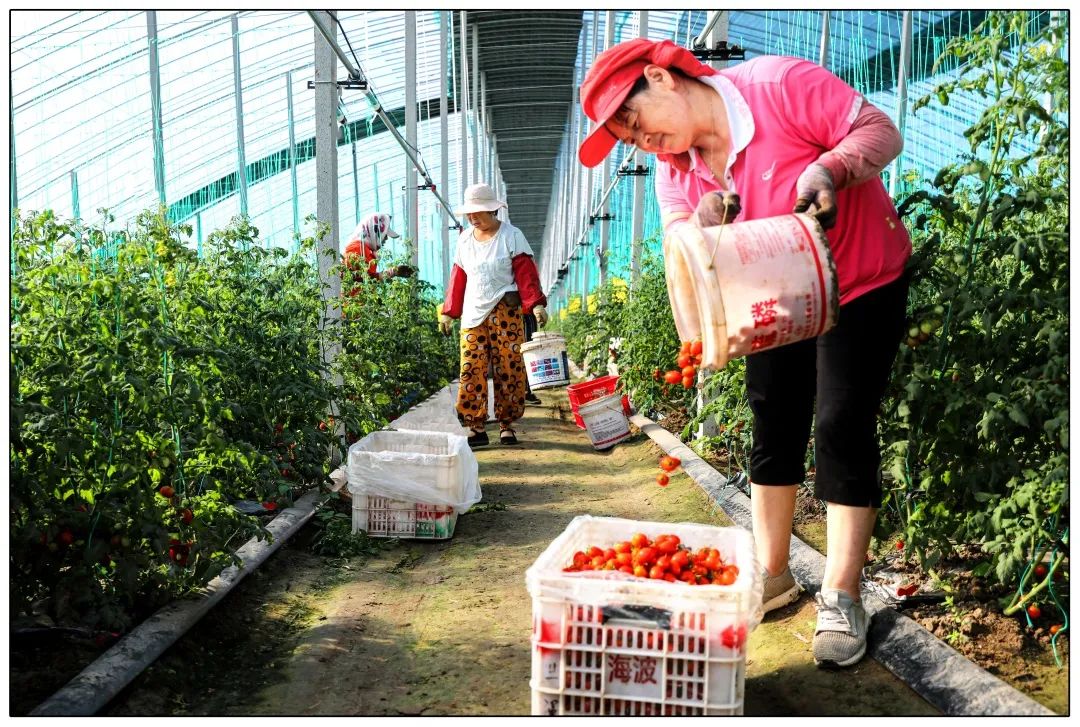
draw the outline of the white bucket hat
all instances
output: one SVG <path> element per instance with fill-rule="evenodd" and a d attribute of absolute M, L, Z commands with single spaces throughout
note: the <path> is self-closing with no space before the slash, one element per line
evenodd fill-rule
<path fill-rule="evenodd" d="M 505 202 L 498 200 L 494 191 L 490 185 L 483 183 L 477 183 L 466 188 L 464 195 L 464 204 L 455 210 L 455 214 L 465 214 L 479 212 L 493 212 L 506 207 Z"/>

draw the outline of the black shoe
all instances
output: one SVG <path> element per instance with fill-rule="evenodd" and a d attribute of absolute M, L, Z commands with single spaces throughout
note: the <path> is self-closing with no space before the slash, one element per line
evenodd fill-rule
<path fill-rule="evenodd" d="M 488 445 L 489 443 L 489 438 L 486 431 L 479 431 L 471 434 L 467 439 L 468 443 L 471 448 Z"/>
<path fill-rule="evenodd" d="M 505 429 L 500 432 L 500 443 L 504 445 L 513 445 L 518 443 L 514 430 L 510 429 Z"/>
<path fill-rule="evenodd" d="M 535 405 L 541 405 L 542 403 L 539 397 L 533 393 L 527 393 L 524 399 L 526 404 Z"/>

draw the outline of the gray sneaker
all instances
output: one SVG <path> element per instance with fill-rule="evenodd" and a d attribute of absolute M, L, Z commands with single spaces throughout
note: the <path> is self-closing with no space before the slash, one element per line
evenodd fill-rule
<path fill-rule="evenodd" d="M 801 589 L 792 574 L 788 566 L 783 571 L 775 576 L 769 576 L 766 570 L 763 592 L 763 609 L 764 613 L 786 606 L 798 599 Z"/>
<path fill-rule="evenodd" d="M 867 644 L 867 634 L 871 618 L 860 603 L 854 601 L 846 592 L 836 589 L 822 589 L 815 597 L 818 609 L 816 630 L 813 641 L 813 652 L 816 664 L 821 667 L 845 667 L 855 664 L 865 655 Z"/>

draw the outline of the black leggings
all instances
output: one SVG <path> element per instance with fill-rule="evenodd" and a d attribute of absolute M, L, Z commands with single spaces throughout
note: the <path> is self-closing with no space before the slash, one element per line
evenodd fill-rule
<path fill-rule="evenodd" d="M 805 455 L 813 419 L 816 467 L 815 494 L 828 503 L 875 508 L 881 505 L 880 447 L 877 436 L 877 415 L 904 329 L 909 281 L 906 273 L 898 279 L 862 295 L 840 307 L 837 325 L 822 336 L 750 355 L 747 359 L 746 388 L 754 419 L 750 469 L 751 483 L 762 485 L 790 485 L 804 482 Z"/>

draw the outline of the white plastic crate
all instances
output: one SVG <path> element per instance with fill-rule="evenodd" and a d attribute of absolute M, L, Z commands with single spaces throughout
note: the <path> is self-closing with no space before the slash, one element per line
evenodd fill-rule
<path fill-rule="evenodd" d="M 738 528 L 721 528 L 691 523 L 660 523 L 580 516 L 550 545 L 525 574 L 533 604 L 532 661 L 532 715 L 742 715 L 743 708 L 746 640 L 761 619 L 761 583 L 751 532 Z M 617 571 L 564 573 L 575 552 L 593 545 L 606 548 L 639 532 L 654 540 L 659 534 L 674 533 L 692 550 L 704 546 L 718 548 L 726 562 L 739 566 L 739 576 L 731 586 L 699 585 L 635 578 Z"/>
<path fill-rule="evenodd" d="M 442 432 L 401 430 L 373 432 L 350 446 L 347 473 L 349 490 L 353 497 L 352 531 L 364 530 L 371 536 L 434 539 L 451 538 L 459 514 L 480 500 L 477 463 L 464 437 Z"/>
<path fill-rule="evenodd" d="M 453 507 L 403 501 L 369 495 L 355 495 L 353 499 L 353 532 L 362 530 L 372 537 L 389 537 L 427 539 L 446 539 L 452 537 L 458 516 Z"/>

